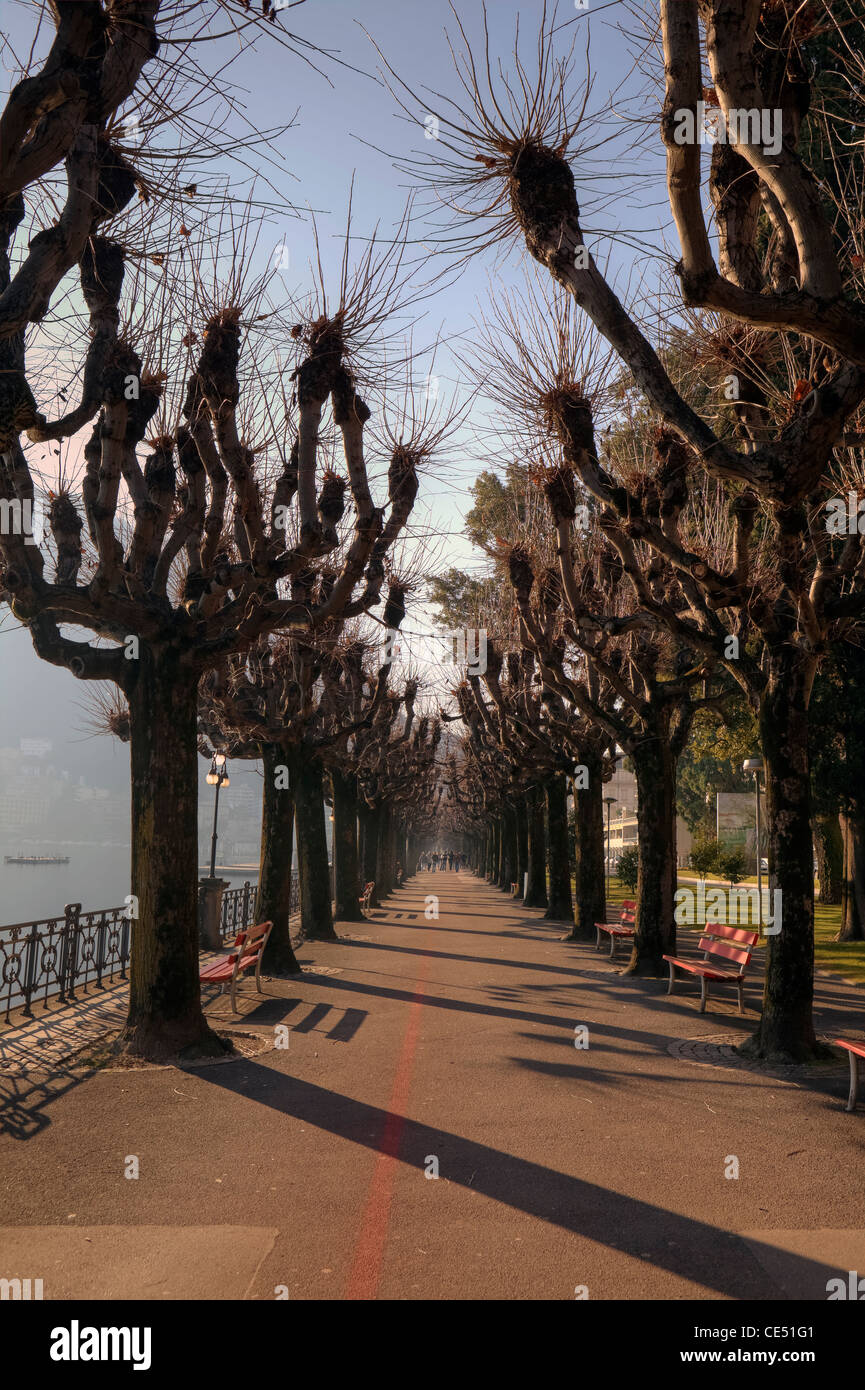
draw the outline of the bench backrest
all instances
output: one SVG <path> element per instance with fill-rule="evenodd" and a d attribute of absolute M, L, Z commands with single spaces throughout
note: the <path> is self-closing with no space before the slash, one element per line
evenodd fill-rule
<path fill-rule="evenodd" d="M 619 922 L 624 925 L 635 925 L 636 902 L 632 900 L 624 900 L 621 904 Z"/>
<path fill-rule="evenodd" d="M 371 893 L 375 886 L 375 881 L 370 881 L 365 884 L 363 892 L 361 895 L 362 899 L 368 897 Z"/>
<path fill-rule="evenodd" d="M 713 956 L 730 961 L 739 966 L 740 973 L 743 973 L 749 962 L 753 950 L 759 938 L 759 933 L 723 924 L 709 924 L 699 942 L 698 949 L 704 952 L 707 958 Z"/>
<path fill-rule="evenodd" d="M 242 966 L 246 968 L 257 960 L 265 948 L 272 926 L 272 922 L 267 921 L 248 928 L 237 935 L 229 960 L 235 965 L 235 973 Z"/>

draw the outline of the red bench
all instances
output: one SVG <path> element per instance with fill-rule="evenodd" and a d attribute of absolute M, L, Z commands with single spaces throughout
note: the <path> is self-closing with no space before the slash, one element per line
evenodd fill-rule
<path fill-rule="evenodd" d="M 202 984 L 221 983 L 220 993 L 224 993 L 227 986 L 230 990 L 232 1011 L 236 1013 L 236 987 L 239 978 L 254 966 L 256 987 L 261 992 L 260 978 L 261 960 L 273 923 L 269 921 L 248 928 L 237 935 L 231 953 L 212 962 L 201 969 L 199 978 Z"/>
<path fill-rule="evenodd" d="M 673 993 L 676 967 L 700 978 L 701 986 L 700 1013 L 705 1012 L 711 982 L 736 984 L 738 992 L 738 1012 L 743 1013 L 743 987 L 746 970 L 759 933 L 723 924 L 706 924 L 697 949 L 704 952 L 704 961 L 687 961 L 665 954 L 664 959 L 669 963 L 670 977 L 667 993 Z M 733 962 L 732 967 L 725 962 Z"/>
<path fill-rule="evenodd" d="M 858 1063 L 860 1058 L 865 1058 L 865 1043 L 837 1038 L 833 1040 L 836 1045 L 841 1047 L 848 1051 L 850 1070 L 850 1088 L 848 1102 L 845 1108 L 847 1112 L 852 1112 L 856 1107 L 858 1095 L 858 1082 L 859 1078 Z"/>
<path fill-rule="evenodd" d="M 595 923 L 596 931 L 596 950 L 600 950 L 602 943 L 602 931 L 610 936 L 610 957 L 613 957 L 617 938 L 632 938 L 635 933 L 635 917 L 636 903 L 632 900 L 623 900 L 621 907 L 620 917 L 618 923 Z"/>
<path fill-rule="evenodd" d="M 358 899 L 359 904 L 362 910 L 368 909 L 371 901 L 375 886 L 375 881 L 370 881 L 365 884 L 363 892 Z"/>

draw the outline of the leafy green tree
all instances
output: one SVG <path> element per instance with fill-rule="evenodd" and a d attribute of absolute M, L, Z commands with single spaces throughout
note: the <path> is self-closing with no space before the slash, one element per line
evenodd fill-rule
<path fill-rule="evenodd" d="M 701 879 L 705 879 L 709 873 L 719 870 L 722 850 L 718 840 L 705 835 L 698 835 L 693 844 L 689 857 L 689 865 L 698 875 Z"/>
<path fill-rule="evenodd" d="M 619 858 L 617 868 L 618 876 L 622 885 L 632 891 L 636 890 L 638 878 L 638 868 L 639 856 L 637 846 L 632 846 L 623 851 Z"/>

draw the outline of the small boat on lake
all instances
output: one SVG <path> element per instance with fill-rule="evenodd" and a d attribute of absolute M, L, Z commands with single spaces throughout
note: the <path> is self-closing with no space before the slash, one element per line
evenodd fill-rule
<path fill-rule="evenodd" d="M 28 856 L 20 854 L 16 856 L 6 855 L 4 858 L 6 864 L 56 865 L 64 865 L 70 862 L 69 856 Z"/>

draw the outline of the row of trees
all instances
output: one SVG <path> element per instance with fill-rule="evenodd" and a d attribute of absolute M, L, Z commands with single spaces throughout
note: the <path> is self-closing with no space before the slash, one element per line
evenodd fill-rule
<path fill-rule="evenodd" d="M 502 414 L 501 438 L 513 461 L 527 461 L 546 498 L 548 518 L 505 550 L 518 616 L 516 654 L 529 653 L 538 664 L 542 698 L 614 739 L 632 760 L 639 789 L 639 903 L 631 972 L 655 972 L 675 947 L 675 769 L 695 717 L 724 710 L 736 688 L 753 711 L 765 764 L 770 880 L 783 894 L 783 931 L 768 941 L 762 1017 L 745 1051 L 757 1057 L 798 1061 L 821 1054 L 812 1019 L 814 911 L 809 713 L 818 670 L 861 646 L 865 565 L 859 524 L 830 525 L 841 499 L 862 490 L 861 414 L 865 391 L 865 310 L 862 295 L 862 15 L 857 5 L 779 0 L 660 0 L 660 32 L 647 10 L 647 30 L 664 54 L 661 132 L 667 155 L 667 189 L 680 250 L 678 304 L 648 322 L 644 301 L 622 302 L 604 271 L 602 238 L 585 236 L 577 195 L 579 153 L 592 140 L 584 93 L 575 100 L 572 59 L 556 57 L 553 16 L 542 27 L 536 69 L 519 56 L 497 83 L 495 56 L 467 54 L 461 68 L 466 92 L 459 108 L 435 107 L 449 151 L 426 162 L 423 172 L 450 208 L 467 254 L 498 238 L 517 240 L 540 267 L 523 300 L 496 299 L 487 322 L 478 375 Z M 780 150 L 769 154 L 757 128 L 712 143 L 705 184 L 699 130 L 707 101 L 726 131 L 733 113 L 765 113 L 780 122 Z M 691 138 L 681 141 L 682 114 L 690 118 Z"/>
<path fill-rule="evenodd" d="M 394 685 L 378 634 L 400 627 L 409 565 L 399 547 L 417 495 L 419 473 L 446 435 L 448 424 L 413 406 L 411 352 L 383 354 L 407 301 L 404 228 L 382 248 L 372 235 L 357 254 L 349 231 L 334 293 L 320 267 L 318 288 L 301 302 L 286 301 L 276 256 L 262 274 L 254 270 L 258 236 L 275 209 L 220 171 L 280 133 L 247 130 L 224 77 L 218 87 L 196 56 L 227 22 L 247 44 L 258 35 L 299 51 L 275 14 L 220 0 L 206 6 L 162 5 L 155 0 L 53 0 L 55 36 L 43 62 L 24 69 L 0 118 L 0 496 L 0 593 L 44 660 L 117 690 L 113 727 L 129 739 L 131 754 L 132 893 L 139 904 L 132 945 L 130 1006 L 121 1049 L 145 1057 L 223 1051 L 202 1013 L 198 976 L 197 793 L 199 752 L 209 746 L 265 765 L 259 912 L 273 918 L 272 967 L 297 969 L 287 926 L 293 815 L 298 825 L 303 928 L 318 937 L 334 934 L 324 834 L 323 778 L 332 797 L 339 866 L 337 914 L 356 917 L 361 866 L 387 892 L 410 819 L 425 814 L 423 782 L 435 754 L 439 726 L 414 714 L 415 687 Z M 42 538 L 32 520 L 40 501 L 48 514 Z M 367 617 L 384 601 L 372 630 Z"/>

